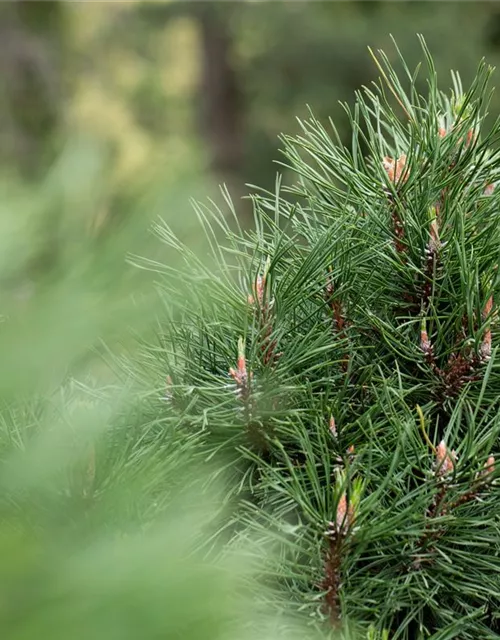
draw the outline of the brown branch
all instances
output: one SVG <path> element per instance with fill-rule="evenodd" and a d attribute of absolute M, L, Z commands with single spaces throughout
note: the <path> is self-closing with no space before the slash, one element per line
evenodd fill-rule
<path fill-rule="evenodd" d="M 346 336 L 346 331 L 348 324 L 346 319 L 342 311 L 342 304 L 340 300 L 334 296 L 335 290 L 331 275 L 329 273 L 325 290 L 325 300 L 331 312 L 333 321 L 333 330 L 338 337 L 342 339 Z M 345 354 L 342 359 L 342 371 L 347 371 L 349 355 Z"/>
<path fill-rule="evenodd" d="M 324 609 L 329 618 L 332 627 L 338 628 L 340 624 L 340 607 L 339 596 L 341 580 L 340 567 L 341 563 L 340 548 L 340 538 L 335 532 L 329 533 L 328 546 L 325 556 L 324 569 L 325 576 L 321 586 L 325 591 L 325 602 Z"/>
<path fill-rule="evenodd" d="M 340 603 L 342 544 L 352 531 L 356 518 L 355 502 L 352 496 L 349 497 L 343 489 L 336 507 L 335 521 L 329 522 L 326 534 L 328 545 L 325 555 L 324 564 L 324 576 L 321 586 L 325 591 L 324 609 L 333 627 L 338 628 L 340 624 Z"/>

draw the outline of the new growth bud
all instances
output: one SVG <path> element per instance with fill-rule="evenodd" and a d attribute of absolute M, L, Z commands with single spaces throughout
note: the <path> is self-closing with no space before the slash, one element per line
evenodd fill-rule
<path fill-rule="evenodd" d="M 483 340 L 481 344 L 480 350 L 480 354 L 483 361 L 489 360 L 491 356 L 492 344 L 492 336 L 490 327 L 488 326 L 484 334 Z M 493 307 L 493 296 L 490 296 L 485 305 L 483 311 L 482 316 L 484 321 L 488 319 L 492 311 Z"/>
<path fill-rule="evenodd" d="M 243 338 L 240 338 L 238 342 L 238 356 L 237 367 L 236 369 L 232 368 L 229 369 L 229 375 L 233 378 L 236 383 L 238 396 L 243 397 L 248 395 L 249 391 L 249 383 L 252 377 L 252 374 L 249 375 L 247 371 L 245 353 L 245 347 Z"/>
<path fill-rule="evenodd" d="M 487 473 L 493 473 L 495 469 L 495 459 L 493 455 L 490 455 L 487 460 L 484 466 Z"/>
<path fill-rule="evenodd" d="M 494 473 L 495 469 L 495 459 L 493 455 L 490 455 L 486 461 L 482 470 L 478 473 L 477 478 L 482 480 L 484 482 L 490 480 L 489 476 Z"/>
<path fill-rule="evenodd" d="M 334 438 L 337 438 L 338 435 L 336 427 L 335 419 L 332 414 L 332 416 L 330 418 L 329 424 L 329 428 L 330 432 Z"/>
<path fill-rule="evenodd" d="M 360 478 L 355 479 L 347 484 L 345 472 L 337 471 L 336 488 L 338 497 L 335 515 L 335 521 L 329 524 L 330 530 L 337 535 L 341 536 L 345 536 L 352 530 L 358 514 L 362 491 L 363 484 Z M 349 487 L 345 486 L 349 483 Z"/>
<path fill-rule="evenodd" d="M 346 452 L 347 458 L 350 464 L 353 464 L 355 457 L 355 449 L 354 445 L 350 445 L 347 450 Z"/>
<path fill-rule="evenodd" d="M 422 319 L 420 334 L 420 348 L 424 354 L 428 356 L 432 354 L 432 345 L 429 338 L 426 328 L 425 318 Z"/>
<path fill-rule="evenodd" d="M 420 347 L 423 352 L 427 354 L 431 351 L 431 345 L 427 332 L 425 328 L 422 328 L 421 331 Z"/>
<path fill-rule="evenodd" d="M 336 516 L 336 523 L 337 531 L 341 533 L 348 531 L 352 523 L 354 514 L 353 512 L 352 505 L 348 505 L 347 497 L 344 491 L 341 496 L 339 500 L 337 505 Z"/>
<path fill-rule="evenodd" d="M 444 138 L 447 134 L 447 124 L 444 115 L 443 115 L 438 118 L 438 135 L 440 138 Z"/>
<path fill-rule="evenodd" d="M 404 183 L 407 179 L 409 174 L 405 170 L 407 157 L 405 153 L 396 159 L 386 156 L 385 156 L 382 161 L 383 166 L 387 173 L 390 181 L 396 184 L 402 180 Z"/>
<path fill-rule="evenodd" d="M 251 293 L 248 297 L 248 301 L 250 305 L 254 305 L 257 300 L 258 305 L 262 306 L 264 300 L 265 284 L 266 283 L 265 276 L 258 275 L 255 282 L 253 286 L 253 296 Z"/>
<path fill-rule="evenodd" d="M 456 451 L 449 451 L 443 439 L 441 441 L 436 448 L 435 455 L 436 456 L 435 463 L 435 474 L 439 477 L 444 477 L 450 475 L 454 471 L 456 460 Z"/>
<path fill-rule="evenodd" d="M 466 146 L 468 146 L 477 139 L 477 132 L 473 129 L 472 128 L 467 132 L 466 141 Z"/>
<path fill-rule="evenodd" d="M 262 274 L 258 274 L 252 286 L 253 293 L 248 296 L 248 302 L 250 305 L 254 305 L 256 301 L 261 308 L 264 303 L 267 275 L 269 270 L 270 264 L 270 258 L 268 257 L 265 264 L 264 269 Z"/>

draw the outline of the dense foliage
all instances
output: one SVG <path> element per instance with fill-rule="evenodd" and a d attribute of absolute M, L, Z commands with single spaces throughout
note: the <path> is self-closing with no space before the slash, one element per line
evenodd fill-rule
<path fill-rule="evenodd" d="M 275 611 L 307 611 L 314 624 L 344 631 L 360 629 L 375 638 L 499 638 L 500 572 L 500 503 L 497 483 L 499 364 L 496 348 L 499 250 L 498 197 L 500 119 L 486 130 L 491 69 L 482 62 L 469 89 L 464 90 L 456 73 L 450 96 L 440 92 L 432 59 L 422 40 L 427 92 L 419 93 L 421 68 L 411 71 L 400 57 L 398 74 L 383 52 L 374 57 L 382 79 L 357 93 L 354 108 L 345 107 L 352 129 L 350 146 L 343 145 L 332 122 L 328 129 L 313 117 L 303 123 L 300 137 L 283 137 L 285 165 L 299 177 L 294 185 L 252 195 L 256 231 L 242 231 L 227 193 L 228 218 L 213 205 L 196 207 L 209 249 L 205 258 L 194 254 L 161 222 L 156 230 L 167 246 L 179 252 L 183 268 L 141 260 L 141 265 L 157 271 L 165 304 L 160 343 L 145 348 L 144 368 L 165 381 L 165 426 L 201 440 L 199 451 L 226 472 L 226 496 L 236 510 L 221 527 L 220 536 L 246 541 L 251 555 L 274 543 L 278 552 L 266 560 L 265 581 L 273 587 Z"/>

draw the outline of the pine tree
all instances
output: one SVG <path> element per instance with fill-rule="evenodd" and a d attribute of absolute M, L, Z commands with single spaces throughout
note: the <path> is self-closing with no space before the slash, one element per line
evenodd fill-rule
<path fill-rule="evenodd" d="M 497 354 L 500 242 L 498 189 L 500 118 L 487 130 L 491 69 L 482 61 L 470 88 L 464 91 L 458 74 L 453 72 L 450 96 L 439 91 L 432 57 L 421 39 L 427 84 L 421 92 L 420 68 L 411 72 L 398 50 L 399 74 L 383 52 L 372 54 L 380 73 L 380 81 L 357 92 L 354 108 L 345 107 L 353 130 L 350 148 L 343 147 L 332 122 L 326 127 L 311 115 L 298 138 L 283 137 L 285 164 L 298 178 L 288 187 L 278 178 L 275 193 L 258 191 L 252 196 L 256 229 L 242 230 L 227 192 L 229 218 L 212 203 L 195 207 L 207 237 L 208 256 L 196 256 L 161 222 L 156 229 L 163 241 L 185 259 L 183 270 L 142 262 L 163 274 L 158 284 L 167 302 L 160 343 L 148 349 L 146 364 L 166 380 L 165 421 L 174 429 L 203 436 L 202 456 L 231 471 L 227 492 L 236 508 L 224 527 L 225 535 L 245 540 L 250 531 L 264 544 L 275 543 L 280 552 L 267 567 L 266 581 L 274 586 L 276 611 L 305 611 L 327 633 L 361 633 L 371 638 L 500 638 L 500 504 L 495 459 L 498 455 L 500 364 Z"/>

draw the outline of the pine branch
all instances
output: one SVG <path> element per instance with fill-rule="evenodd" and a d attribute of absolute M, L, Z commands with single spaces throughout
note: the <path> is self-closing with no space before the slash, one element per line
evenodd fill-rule
<path fill-rule="evenodd" d="M 265 576 L 275 587 L 278 609 L 306 610 L 315 620 L 345 634 L 351 624 L 378 638 L 482 637 L 498 631 L 493 609 L 500 607 L 500 509 L 491 456 L 498 457 L 500 374 L 497 357 L 500 242 L 499 207 L 500 155 L 493 147 L 500 138 L 500 118 L 488 130 L 489 68 L 482 63 L 468 90 L 454 73 L 452 95 L 440 93 L 432 58 L 422 40 L 428 83 L 425 96 L 400 53 L 401 79 L 385 53 L 377 56 L 382 81 L 356 93 L 355 108 L 344 107 L 353 131 L 349 148 L 312 115 L 295 138 L 284 136 L 284 163 L 298 178 L 292 185 L 277 184 L 276 193 L 260 191 L 252 195 L 257 230 L 231 232 L 218 211 L 211 216 L 227 239 L 216 246 L 206 213 L 202 218 L 213 260 L 208 266 L 162 229 L 162 239 L 182 256 L 187 268 L 164 279 L 172 316 L 164 322 L 165 349 L 151 357 L 161 381 L 168 374 L 175 380 L 170 405 L 180 429 L 200 436 L 204 457 L 235 469 L 229 495 L 239 504 L 230 524 L 236 536 L 252 530 L 263 543 L 275 543 L 281 551 Z M 234 348 L 240 336 L 246 336 L 237 353 Z M 479 461 L 487 459 L 487 468 L 478 471 Z"/>

